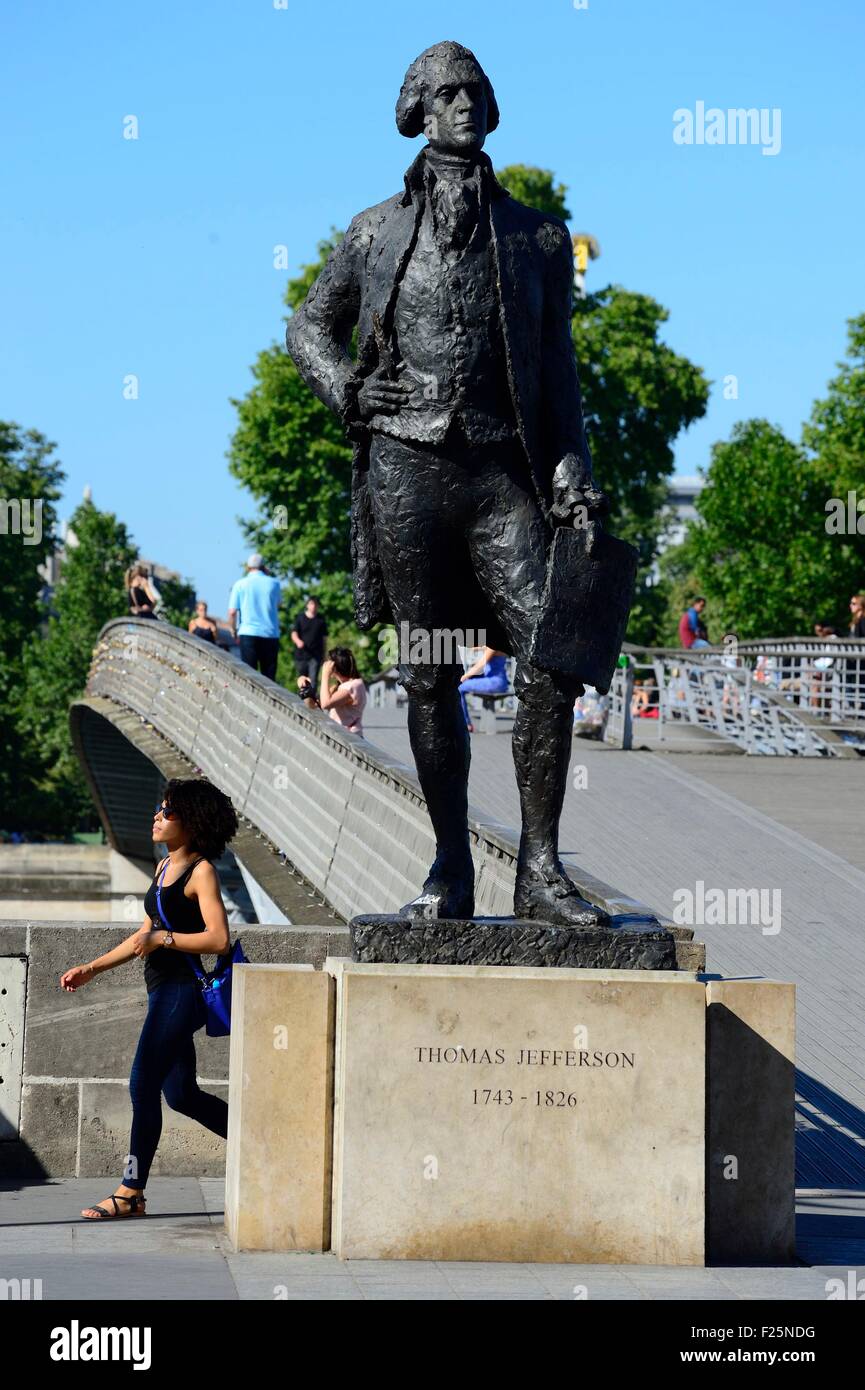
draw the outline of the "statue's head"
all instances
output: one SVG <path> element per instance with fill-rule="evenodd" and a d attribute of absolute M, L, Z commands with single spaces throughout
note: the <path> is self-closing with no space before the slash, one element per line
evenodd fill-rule
<path fill-rule="evenodd" d="M 488 133 L 498 127 L 499 113 L 492 85 L 472 52 L 456 42 L 445 41 L 425 50 L 411 65 L 407 71 L 396 107 L 396 123 L 401 134 L 412 137 L 425 133 L 431 147 L 448 152 L 468 154 L 480 150 Z"/>

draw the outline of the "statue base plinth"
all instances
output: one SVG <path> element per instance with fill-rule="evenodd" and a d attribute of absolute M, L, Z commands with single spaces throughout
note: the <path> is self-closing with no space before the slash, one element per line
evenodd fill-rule
<path fill-rule="evenodd" d="M 581 928 L 513 918 L 480 917 L 469 919 L 416 918 L 390 914 L 370 914 L 353 917 L 350 924 L 353 961 L 376 964 L 472 965 L 673 971 L 678 968 L 675 937 L 653 918 L 625 915 L 612 919 L 612 926 Z"/>
<path fill-rule="evenodd" d="M 246 963 L 236 968 L 232 1014 L 225 1224 L 234 1250 L 333 1251 L 345 1260 L 549 1262 L 562 1265 L 777 1265 L 794 1260 L 795 996 L 792 984 L 757 979 L 700 981 L 690 972 L 360 963 L 330 956 L 321 971 L 302 965 Z M 274 1135 L 286 1172 L 272 1182 Z"/>

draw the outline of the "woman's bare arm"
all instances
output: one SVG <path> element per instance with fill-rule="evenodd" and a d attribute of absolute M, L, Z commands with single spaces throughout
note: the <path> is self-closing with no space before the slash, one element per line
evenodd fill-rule
<path fill-rule="evenodd" d="M 60 981 L 61 988 L 71 992 L 94 979 L 97 975 L 121 965 L 134 958 L 138 953 L 136 948 L 143 934 L 150 934 L 152 926 L 151 919 L 145 915 L 142 927 L 111 950 L 85 965 L 73 967 L 62 975 Z"/>
<path fill-rule="evenodd" d="M 134 958 L 136 953 L 134 949 L 143 932 L 149 932 L 153 926 L 150 917 L 145 915 L 142 927 L 110 951 L 97 958 L 90 963 L 90 967 L 94 975 L 103 973 Z"/>
<path fill-rule="evenodd" d="M 321 670 L 319 702 L 322 711 L 338 706 L 355 704 L 355 702 L 350 692 L 337 690 L 331 693 L 330 685 L 334 664 L 332 660 L 328 659 L 323 664 Z"/>
<path fill-rule="evenodd" d="M 339 706 L 356 704 L 357 702 L 351 691 L 338 689 L 333 692 L 326 692 L 323 688 L 320 698 L 320 704 L 322 709 L 327 709 Z"/>
<path fill-rule="evenodd" d="M 216 871 L 208 861 L 201 861 L 193 870 L 189 882 L 196 898 L 205 924 L 205 932 L 185 933 L 173 936 L 173 949 L 192 954 L 223 954 L 228 951 L 230 944 L 230 931 Z M 157 931 L 154 936 L 164 938 L 164 933 Z M 161 939 L 155 944 L 162 945 Z"/>
<path fill-rule="evenodd" d="M 488 646 L 483 649 L 481 656 L 466 670 L 461 678 L 463 680 L 484 674 L 485 665 L 496 655 L 496 650 Z"/>

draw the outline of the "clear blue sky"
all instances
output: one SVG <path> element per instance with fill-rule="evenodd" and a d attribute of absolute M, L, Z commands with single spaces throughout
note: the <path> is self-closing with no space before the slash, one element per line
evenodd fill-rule
<path fill-rule="evenodd" d="M 670 310 L 666 341 L 702 366 L 715 383 L 707 418 L 677 443 L 677 470 L 692 474 L 739 417 L 764 415 L 795 435 L 844 350 L 846 318 L 863 310 L 865 4 L 858 0 L 601 0 L 575 10 L 573 0 L 442 0 L 434 6 L 395 0 L 250 0 L 151 0 L 139 5 L 18 0 L 5 6 L 0 80 L 3 204 L 0 228 L 0 413 L 53 438 L 68 474 L 65 516 L 90 483 L 96 503 L 126 520 L 143 552 L 189 575 L 219 614 L 245 554 L 236 517 L 254 512 L 253 502 L 228 476 L 225 452 L 235 419 L 228 397 L 246 394 L 256 351 L 281 337 L 283 273 L 273 269 L 273 245 L 286 243 L 292 267 L 313 258 L 318 238 L 397 189 L 418 145 L 397 135 L 393 106 L 407 63 L 432 42 L 451 37 L 473 48 L 493 79 L 503 119 L 486 146 L 496 166 L 523 161 L 551 168 L 568 187 L 574 228 L 596 234 L 604 255 L 589 271 L 593 288 L 612 281 L 654 296 Z M 752 146 L 674 145 L 673 111 L 707 106 L 781 108 L 782 146 L 774 158 Z M 133 372 L 141 381 L 138 401 L 123 400 L 123 378 Z M 723 399 L 722 378 L 739 377 L 739 400 Z M 138 141 L 121 138 L 127 114 L 141 122 Z"/>

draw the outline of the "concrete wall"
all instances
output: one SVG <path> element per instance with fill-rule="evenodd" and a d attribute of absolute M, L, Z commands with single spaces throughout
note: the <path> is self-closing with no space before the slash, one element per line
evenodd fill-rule
<path fill-rule="evenodd" d="M 80 920 L 85 921 L 112 920 L 112 858 L 121 860 L 108 846 L 60 844 L 0 844 L 0 919 Z"/>
<path fill-rule="evenodd" d="M 62 971 L 102 954 L 130 935 L 130 924 L 0 921 L 0 1179 L 19 1176 L 103 1176 L 120 1180 L 128 1147 L 132 1111 L 127 1082 L 147 1004 L 142 964 L 134 961 L 102 975 L 72 995 L 59 990 Z M 250 961 L 321 964 L 327 955 L 349 955 L 348 930 L 340 926 L 273 927 L 248 924 L 237 930 Z M 223 1174 L 225 1143 L 163 1105 L 164 1129 L 153 1174 Z M 209 1039 L 203 1029 L 195 1035 L 200 1085 L 227 1098 L 229 1039 Z"/>
<path fill-rule="evenodd" d="M 140 923 L 144 915 L 143 900 L 154 874 L 154 856 L 152 850 L 145 861 L 134 860 L 105 845 L 51 843 L 0 845 L 0 920 L 31 921 Z M 230 923 L 251 920 L 285 925 L 291 920 L 283 916 L 250 878 L 263 910 L 257 910 L 249 896 L 242 871 L 230 849 L 216 862 Z"/>

